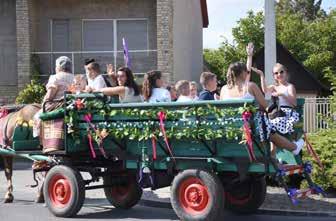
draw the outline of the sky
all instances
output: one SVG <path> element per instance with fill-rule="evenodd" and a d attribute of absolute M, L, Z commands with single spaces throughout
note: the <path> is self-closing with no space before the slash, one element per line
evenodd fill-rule
<path fill-rule="evenodd" d="M 256 12 L 263 11 L 264 5 L 264 0 L 207 0 L 208 7 L 209 21 L 209 26 L 210 27 L 203 29 L 203 40 L 204 48 L 218 48 L 223 40 L 222 35 L 230 41 L 228 42 L 232 42 L 232 36 L 231 32 L 232 28 L 236 26 L 236 22 L 241 18 L 246 17 L 247 11 L 252 10 Z M 336 7 L 336 0 L 323 0 L 322 6 L 326 11 L 331 7 Z"/>

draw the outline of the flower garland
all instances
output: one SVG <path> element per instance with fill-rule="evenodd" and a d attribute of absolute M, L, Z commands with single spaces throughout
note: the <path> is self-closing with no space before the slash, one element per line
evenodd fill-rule
<path fill-rule="evenodd" d="M 160 107 L 150 107 L 146 109 L 132 108 L 113 108 L 101 100 L 84 100 L 74 99 L 67 102 L 67 115 L 66 119 L 67 127 L 67 132 L 72 135 L 76 143 L 80 143 L 80 123 L 83 123 L 83 117 L 87 114 L 91 114 L 96 117 L 100 117 L 100 120 L 93 120 L 91 124 L 93 124 L 95 129 L 94 140 L 99 144 L 102 140 L 109 136 L 119 139 L 127 138 L 127 139 L 140 141 L 163 137 L 163 135 L 158 117 L 159 112 L 165 113 L 165 121 L 164 125 L 166 137 L 170 139 L 197 139 L 204 140 L 225 139 L 228 141 L 237 142 L 244 140 L 242 124 L 243 125 L 242 113 L 247 111 L 254 112 L 254 107 L 245 105 L 244 107 L 236 108 L 229 107 L 221 108 L 211 105 L 192 107 L 177 108 L 176 110 Z"/>

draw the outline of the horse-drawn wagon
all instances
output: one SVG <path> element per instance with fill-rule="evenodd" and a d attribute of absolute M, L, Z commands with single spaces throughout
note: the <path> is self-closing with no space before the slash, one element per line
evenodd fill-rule
<path fill-rule="evenodd" d="M 294 201 L 305 193 L 321 193 L 320 189 L 309 178 L 310 164 L 302 162 L 300 156 L 293 156 L 290 152 L 279 149 L 278 156 L 285 165 L 279 164 L 271 158 L 269 142 L 261 142 L 254 117 L 257 107 L 253 100 L 203 101 L 188 103 L 166 103 L 150 104 L 146 103 L 130 104 L 114 104 L 101 94 L 65 94 L 65 104 L 63 109 L 47 113 L 43 113 L 41 117 L 44 121 L 62 118 L 65 122 L 64 129 L 64 149 L 47 154 L 41 154 L 39 140 L 32 138 L 29 123 L 18 124 L 14 131 L 13 150 L 1 150 L 0 153 L 15 154 L 27 154 L 35 159 L 39 157 L 49 162 L 48 172 L 44 184 L 44 196 L 49 209 L 55 216 L 68 217 L 75 215 L 82 207 L 85 196 L 85 190 L 103 187 L 106 198 L 114 207 L 128 209 L 136 205 L 141 198 L 143 188 L 156 189 L 171 186 L 171 201 L 173 209 L 182 220 L 219 220 L 225 208 L 240 213 L 251 213 L 257 210 L 264 201 L 266 193 L 265 175 L 274 175 L 286 189 L 290 198 Z M 300 191 L 287 188 L 283 176 L 293 173 L 300 173 L 307 179 L 310 186 L 308 190 Z M 298 126 L 291 138 L 301 136 L 302 130 Z M 81 172 L 89 172 L 91 179 L 83 179 Z M 302 113 L 303 100 L 298 101 L 298 111 Z M 103 179 L 103 185 L 91 185 L 99 179 Z"/>

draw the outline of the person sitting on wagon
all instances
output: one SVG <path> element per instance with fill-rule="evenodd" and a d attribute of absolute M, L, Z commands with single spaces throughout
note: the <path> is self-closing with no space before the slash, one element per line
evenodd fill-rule
<path fill-rule="evenodd" d="M 88 76 L 88 84 L 86 88 L 87 93 L 88 92 L 97 91 L 103 88 L 107 87 L 107 85 L 104 78 L 103 77 L 100 73 L 100 67 L 98 63 L 94 62 L 87 64 Z"/>
<path fill-rule="evenodd" d="M 223 86 L 221 90 L 220 100 L 235 99 L 255 99 L 263 110 L 267 110 L 267 103 L 260 89 L 255 83 L 246 81 L 246 79 L 248 76 L 248 71 L 245 63 L 237 62 L 230 65 L 227 74 L 227 85 Z M 268 139 L 276 145 L 280 147 L 284 148 L 290 151 L 295 155 L 299 154 L 304 145 L 303 139 L 299 139 L 298 141 L 292 142 L 284 137 L 277 133 L 277 128 L 273 125 L 271 123 L 265 115 L 258 111 L 257 119 L 258 117 L 258 125 L 260 137 L 260 141 L 265 141 L 264 138 Z M 263 120 L 266 124 L 266 135 L 264 132 L 262 125 Z"/>
<path fill-rule="evenodd" d="M 299 123 L 299 113 L 296 112 L 294 108 L 296 107 L 297 103 L 296 90 L 294 85 L 289 83 L 288 80 L 289 77 L 287 68 L 283 65 L 278 63 L 273 67 L 273 75 L 275 82 L 274 84 L 267 86 L 265 79 L 264 73 L 260 70 L 253 68 L 251 69 L 255 72 L 260 76 L 261 84 L 263 90 L 265 94 L 269 93 L 274 97 L 278 98 L 278 101 L 280 109 L 278 113 L 282 113 L 270 120 L 272 124 L 276 127 L 277 131 L 282 134 L 289 134 L 294 132 L 294 124 Z M 276 146 L 271 142 L 271 148 L 272 156 L 275 157 L 276 153 Z"/>
<path fill-rule="evenodd" d="M 169 85 L 165 88 L 170 92 L 171 100 L 172 101 L 176 101 L 177 99 L 178 98 L 176 89 L 174 84 L 170 84 L 172 85 Z"/>
<path fill-rule="evenodd" d="M 100 92 L 104 94 L 104 95 L 111 96 L 118 95 L 120 104 L 121 103 L 127 103 L 142 102 L 142 100 L 140 94 L 140 90 L 137 84 L 134 79 L 134 74 L 133 76 L 132 70 L 127 67 L 122 67 L 118 69 L 117 76 L 117 86 L 113 87 L 107 87 L 99 89 L 98 92 Z"/>
<path fill-rule="evenodd" d="M 194 101 L 195 101 L 199 100 L 198 93 L 197 83 L 195 81 L 191 81 L 189 85 L 190 85 L 190 95 L 189 97 Z"/>
<path fill-rule="evenodd" d="M 73 94 L 78 94 L 84 92 L 85 92 L 86 86 L 87 86 L 87 82 L 85 76 L 86 75 L 80 74 L 76 74 L 74 77 L 74 81 L 70 88 L 70 92 L 75 93 Z"/>
<path fill-rule="evenodd" d="M 217 76 L 214 74 L 210 72 L 203 72 L 200 77 L 200 84 L 202 85 L 203 89 L 200 93 L 199 96 L 199 100 L 218 100 L 219 98 L 220 97 L 216 94 L 217 86 Z"/>
<path fill-rule="evenodd" d="M 181 80 L 176 83 L 176 88 L 179 95 L 177 101 L 178 102 L 190 102 L 193 100 L 190 97 L 190 90 L 189 81 L 185 80 Z"/>
<path fill-rule="evenodd" d="M 147 73 L 146 73 L 144 77 L 143 88 L 142 86 L 144 100 L 147 102 L 151 103 L 162 102 L 171 102 L 171 98 L 170 93 L 167 89 L 163 88 L 164 84 L 164 82 L 162 78 L 162 73 L 159 71 L 151 71 Z"/>
<path fill-rule="evenodd" d="M 70 59 L 66 56 L 62 56 L 56 59 L 56 69 L 55 67 L 56 75 L 51 75 L 46 86 L 47 92 L 43 99 L 43 102 L 45 107 L 45 111 L 48 112 L 55 110 L 62 107 L 64 103 L 64 92 L 70 88 L 74 81 L 74 75 L 72 72 L 72 63 Z M 41 112 L 40 110 L 34 117 L 35 122 L 34 126 L 39 128 L 41 124 L 41 131 L 37 130 L 40 135 L 40 140 L 41 138 L 44 153 L 48 153 L 54 151 L 64 149 L 64 120 L 60 119 L 50 120 L 41 122 L 39 119 Z"/>

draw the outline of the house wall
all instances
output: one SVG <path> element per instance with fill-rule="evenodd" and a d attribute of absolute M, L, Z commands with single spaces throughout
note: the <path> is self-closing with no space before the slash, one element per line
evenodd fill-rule
<path fill-rule="evenodd" d="M 67 43 L 68 51 L 80 51 L 84 50 L 83 40 L 83 19 L 123 19 L 127 18 L 140 19 L 147 19 L 148 23 L 148 49 L 152 50 L 157 48 L 157 39 L 156 0 L 94 0 L 56 0 L 33 0 L 33 11 L 32 20 L 33 36 L 32 45 L 33 51 L 41 52 L 55 50 L 51 44 L 53 34 L 51 29 L 53 20 L 60 19 L 67 19 L 69 32 L 67 36 L 69 39 Z M 52 60 L 46 55 L 41 55 L 40 58 L 47 68 L 42 65 L 42 69 L 47 70 L 54 61 L 60 55 L 54 56 Z M 77 64 L 83 64 L 83 59 L 82 55 L 75 55 L 74 59 Z M 151 63 L 154 60 L 152 55 L 148 59 Z M 85 55 L 89 57 L 95 57 L 95 54 Z M 109 54 L 109 59 L 113 59 L 113 54 Z M 77 65 L 76 64 L 75 70 L 79 70 Z M 107 49 L 106 51 L 111 51 L 111 49 Z M 72 54 L 64 54 L 70 56 Z"/>
<path fill-rule="evenodd" d="M 203 33 L 203 23 L 200 2 L 199 0 L 174 0 L 174 26 L 173 30 L 174 34 L 174 71 L 175 81 L 184 79 L 185 80 L 193 80 L 199 83 L 199 77 L 202 71 L 203 63 Z"/>
<path fill-rule="evenodd" d="M 1 0 L 0 3 L 0 66 L 0 105 L 7 102 L 13 100 L 17 92 L 17 80 L 16 47 L 16 6 L 15 1 L 9 0 Z"/>
<path fill-rule="evenodd" d="M 174 61 L 175 63 L 173 47 L 174 42 L 173 17 L 174 13 L 173 0 L 157 0 L 157 39 L 158 61 L 158 65 L 157 69 L 163 72 L 163 76 L 165 77 L 166 81 L 174 82 Z"/>

